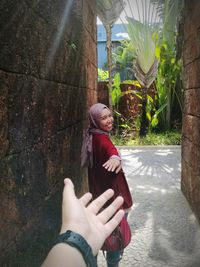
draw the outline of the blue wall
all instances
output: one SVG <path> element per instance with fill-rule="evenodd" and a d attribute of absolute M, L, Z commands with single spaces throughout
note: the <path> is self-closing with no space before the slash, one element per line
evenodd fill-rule
<path fill-rule="evenodd" d="M 98 24 L 97 27 L 97 42 L 98 60 L 98 68 L 104 68 L 104 65 L 107 61 L 106 42 L 106 32 L 104 27 L 103 24 Z M 112 38 L 111 36 L 112 42 L 118 42 L 122 40 L 127 39 L 127 34 L 126 25 L 124 24 L 114 24 L 112 28 Z"/>

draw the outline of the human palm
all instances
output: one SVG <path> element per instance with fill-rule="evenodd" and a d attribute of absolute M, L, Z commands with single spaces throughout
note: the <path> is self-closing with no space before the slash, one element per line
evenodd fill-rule
<path fill-rule="evenodd" d="M 78 233 L 84 237 L 90 245 L 92 249 L 94 255 L 96 255 L 103 244 L 105 240 L 116 227 L 119 223 L 124 215 L 124 211 L 118 210 L 123 202 L 123 198 L 121 197 L 116 198 L 114 202 L 104 210 L 101 210 L 104 205 L 114 194 L 113 190 L 109 189 L 96 199 L 91 202 L 92 196 L 89 192 L 85 194 L 79 199 L 75 196 L 74 187 L 70 179 L 64 179 L 65 186 L 63 192 L 62 217 L 62 222 L 61 233 L 71 230 Z"/>

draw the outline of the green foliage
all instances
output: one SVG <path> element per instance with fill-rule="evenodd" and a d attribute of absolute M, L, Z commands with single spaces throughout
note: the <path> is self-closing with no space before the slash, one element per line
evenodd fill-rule
<path fill-rule="evenodd" d="M 141 87 L 140 83 L 136 80 L 125 80 L 121 83 L 126 84 L 134 85 L 136 87 L 141 88 Z"/>
<path fill-rule="evenodd" d="M 161 47 L 160 60 L 156 81 L 156 85 L 158 94 L 158 101 L 160 109 L 161 109 L 159 113 L 160 127 L 163 129 L 170 129 L 171 123 L 171 110 L 176 97 L 179 104 L 181 112 L 182 110 L 182 101 L 181 96 L 177 93 L 176 88 L 177 80 L 180 76 L 182 68 L 182 64 L 181 60 L 176 61 L 176 48 L 171 46 L 167 41 L 163 41 L 163 43 Z"/>
<path fill-rule="evenodd" d="M 122 40 L 121 42 L 120 40 L 120 45 L 115 48 L 112 54 L 113 71 L 118 72 L 121 74 L 122 74 L 123 79 L 132 79 L 134 74 L 133 73 L 133 60 L 135 59 L 134 56 L 134 49 L 130 41 L 131 40 Z"/>
<path fill-rule="evenodd" d="M 149 122 L 149 127 L 148 131 L 151 132 L 152 130 L 153 127 L 154 129 L 157 125 L 158 123 L 157 110 L 156 112 L 155 102 L 151 96 L 147 94 L 147 98 L 146 111 L 146 116 Z"/>
<path fill-rule="evenodd" d="M 111 93 L 113 105 L 114 116 L 116 120 L 116 132 L 121 134 L 125 137 L 128 136 L 132 136 L 138 133 L 140 128 L 140 114 L 135 118 L 131 117 L 127 118 L 120 113 L 119 110 L 119 106 L 118 106 L 120 98 L 124 96 L 126 94 L 132 94 L 132 98 L 134 96 L 141 98 L 141 96 L 139 90 L 142 86 L 135 80 L 127 80 L 121 83 L 121 81 L 119 73 L 116 73 L 113 80 L 113 84 Z M 121 84 L 132 85 L 127 87 L 128 90 L 123 92 L 121 90 Z"/>
<path fill-rule="evenodd" d="M 162 28 L 160 32 L 160 42 L 158 51 L 157 56 L 159 60 L 159 67 L 157 76 L 156 80 L 156 84 L 158 92 L 158 103 L 160 108 L 164 107 L 159 114 L 159 125 L 161 129 L 168 130 L 171 128 L 171 112 L 175 101 L 179 103 L 180 109 L 182 112 L 182 97 L 180 87 L 177 93 L 177 79 L 180 79 L 181 69 L 182 64 L 181 60 L 176 60 L 176 53 L 177 55 L 176 47 L 176 43 L 177 23 L 180 17 L 180 13 L 183 6 L 183 0 L 151 0 L 157 7 L 158 13 L 162 20 Z"/>
<path fill-rule="evenodd" d="M 128 138 L 132 138 L 138 135 L 138 134 L 140 127 L 140 117 L 139 113 L 137 117 L 133 119 L 134 118 L 127 118 L 122 115 L 122 114 L 115 110 L 114 111 L 114 116 L 117 122 L 117 131 L 115 131 L 115 135 L 120 136 L 120 138 L 124 139 L 124 140 Z"/>
<path fill-rule="evenodd" d="M 146 13 L 145 21 L 138 21 L 133 18 L 129 17 L 127 18 L 128 24 L 127 29 L 130 39 L 131 43 L 134 48 L 134 58 L 135 56 L 134 65 L 134 69 L 135 75 L 138 80 L 143 86 L 148 88 L 155 79 L 156 76 L 158 63 L 156 57 L 156 48 L 159 40 L 158 36 L 158 29 L 157 25 L 151 21 L 147 21 L 151 19 Z M 145 0 L 145 9 L 147 8 L 146 4 L 147 2 Z"/>
<path fill-rule="evenodd" d="M 182 0 L 150 0 L 156 7 L 158 15 L 161 18 L 162 22 L 162 39 L 167 40 L 167 42 L 171 43 L 172 47 L 174 44 L 173 34 L 176 30 L 177 26 L 177 22 L 180 18 L 180 14 L 182 9 L 184 5 L 184 1 Z"/>
<path fill-rule="evenodd" d="M 104 71 L 103 69 L 99 68 L 98 69 L 98 81 L 104 81 L 108 80 L 108 71 Z"/>
<path fill-rule="evenodd" d="M 121 82 L 120 75 L 119 73 L 116 73 L 113 79 L 113 83 L 112 85 L 111 92 L 112 102 L 113 106 L 117 105 L 121 96 L 122 96 L 122 94 L 120 86 Z"/>
<path fill-rule="evenodd" d="M 177 131 L 168 131 L 170 132 L 156 133 L 149 133 L 144 137 L 138 137 L 134 139 L 132 138 L 124 138 L 123 136 L 115 135 L 114 135 L 111 137 L 114 144 L 118 146 L 122 145 L 133 146 L 153 145 L 180 145 L 181 143 L 181 133 Z"/>

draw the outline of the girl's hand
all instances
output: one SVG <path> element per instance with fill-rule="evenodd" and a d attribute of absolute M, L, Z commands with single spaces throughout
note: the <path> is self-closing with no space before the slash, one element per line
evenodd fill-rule
<path fill-rule="evenodd" d="M 122 168 L 120 159 L 116 157 L 111 158 L 113 157 L 111 157 L 108 161 L 106 161 L 103 165 L 104 168 L 109 171 L 114 172 L 117 174 L 121 169 Z"/>

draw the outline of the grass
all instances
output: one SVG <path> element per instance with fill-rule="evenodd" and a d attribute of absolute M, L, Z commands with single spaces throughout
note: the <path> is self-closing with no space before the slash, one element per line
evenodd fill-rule
<path fill-rule="evenodd" d="M 111 138 L 114 144 L 118 146 L 123 145 L 130 146 L 134 146 L 153 145 L 180 145 L 181 143 L 181 133 L 176 131 L 169 131 L 171 132 L 157 133 L 152 133 L 146 134 L 148 135 L 144 137 L 130 138 L 126 138 L 119 136 L 111 136 Z"/>

